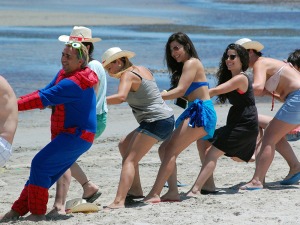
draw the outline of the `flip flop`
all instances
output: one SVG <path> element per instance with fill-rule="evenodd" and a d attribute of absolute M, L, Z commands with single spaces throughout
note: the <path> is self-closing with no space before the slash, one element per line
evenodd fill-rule
<path fill-rule="evenodd" d="M 288 179 L 283 180 L 279 183 L 282 185 L 292 185 L 297 183 L 300 179 L 300 172 L 299 172 L 295 174 Z"/>
<path fill-rule="evenodd" d="M 188 185 L 186 184 L 184 184 L 177 180 L 177 187 L 184 187 Z M 168 182 L 166 182 L 164 186 L 165 187 L 169 187 Z"/>
<path fill-rule="evenodd" d="M 217 190 L 212 191 L 201 189 L 200 193 L 203 195 L 207 195 L 212 194 L 212 195 L 217 194 L 220 192 Z"/>
<path fill-rule="evenodd" d="M 82 199 L 86 200 L 87 203 L 92 203 L 102 195 L 102 193 L 98 191 L 91 196 L 90 197 L 84 198 Z"/>
<path fill-rule="evenodd" d="M 177 180 L 177 187 L 184 187 L 188 185 L 186 184 L 184 184 Z"/>
<path fill-rule="evenodd" d="M 264 188 L 260 187 L 253 187 L 244 186 L 240 187 L 241 190 L 245 190 L 252 191 L 257 190 L 261 190 Z"/>
<path fill-rule="evenodd" d="M 103 206 L 103 211 L 106 212 L 110 212 L 122 209 L 126 208 L 125 207 L 115 208 L 113 208 L 109 206 Z"/>
<path fill-rule="evenodd" d="M 142 199 L 146 197 L 142 195 L 136 196 L 131 194 L 127 194 L 126 198 L 125 199 L 125 206 L 133 205 L 139 203 L 143 202 L 142 201 L 138 199 Z"/>
<path fill-rule="evenodd" d="M 146 197 L 142 195 L 138 195 L 136 196 L 137 195 L 127 194 L 126 199 L 137 199 L 144 198 Z"/>

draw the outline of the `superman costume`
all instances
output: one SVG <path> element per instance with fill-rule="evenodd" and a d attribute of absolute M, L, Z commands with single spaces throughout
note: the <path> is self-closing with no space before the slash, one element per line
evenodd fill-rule
<path fill-rule="evenodd" d="M 43 89 L 39 90 L 27 95 L 21 96 L 18 102 L 19 111 L 29 110 L 38 108 L 42 109 L 48 106 L 52 106 L 51 125 L 51 142 L 36 154 L 31 163 L 30 175 L 18 200 L 14 202 L 12 209 L 17 212 L 22 216 L 26 214 L 30 211 L 33 214 L 42 215 L 46 213 L 48 200 L 48 190 L 73 163 L 85 152 L 90 148 L 94 139 L 96 128 L 96 99 L 93 86 L 98 82 L 97 75 L 87 67 L 69 74 L 65 74 L 64 70 L 60 70 L 53 80 Z"/>

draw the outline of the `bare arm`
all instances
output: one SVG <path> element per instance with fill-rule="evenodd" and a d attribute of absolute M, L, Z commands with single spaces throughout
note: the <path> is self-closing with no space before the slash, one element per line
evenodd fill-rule
<path fill-rule="evenodd" d="M 17 126 L 18 122 L 18 106 L 16 97 L 14 92 L 12 88 L 6 80 L 6 79 L 1 76 L 0 77 L 0 137 L 1 137 L 5 138 L 8 142 L 12 144 Z"/>
<path fill-rule="evenodd" d="M 264 96 L 266 92 L 264 91 L 265 87 L 267 71 L 267 68 L 263 60 L 260 60 L 256 62 L 253 67 L 253 85 L 254 95 L 257 96 Z"/>
<path fill-rule="evenodd" d="M 167 92 L 162 92 L 162 97 L 164 100 L 168 100 L 173 99 L 184 96 L 184 95 L 186 91 L 194 80 L 195 78 L 196 72 L 197 74 L 198 64 L 197 66 L 198 60 L 196 59 L 188 59 L 184 64 L 181 76 L 177 87 Z"/>
<path fill-rule="evenodd" d="M 131 89 L 131 87 L 133 82 L 133 78 L 128 72 L 124 72 L 126 73 L 122 75 L 120 79 L 120 82 L 118 88 L 118 92 L 115 94 L 108 96 L 107 95 L 106 101 L 107 99 L 107 104 L 120 104 L 126 101 L 128 94 Z"/>
<path fill-rule="evenodd" d="M 226 82 L 213 88 L 209 89 L 210 98 L 211 97 L 213 97 L 217 95 L 228 93 L 234 90 L 240 90 L 244 92 L 246 92 L 248 88 L 248 80 L 246 76 L 241 74 L 235 76 Z"/>

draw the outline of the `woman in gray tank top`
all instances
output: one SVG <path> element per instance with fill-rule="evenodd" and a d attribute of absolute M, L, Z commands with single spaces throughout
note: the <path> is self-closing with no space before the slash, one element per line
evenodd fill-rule
<path fill-rule="evenodd" d="M 102 62 L 103 66 L 110 76 L 119 79 L 119 84 L 118 93 L 107 97 L 107 104 L 120 104 L 124 102 L 128 103 L 139 125 L 139 127 L 132 131 L 119 142 L 119 150 L 123 159 L 121 175 L 118 190 L 115 199 L 111 204 L 107 206 L 107 210 L 121 208 L 125 208 L 125 200 L 130 200 L 143 197 L 143 192 L 140 181 L 139 174 L 138 163 L 156 142 L 164 140 L 169 137 L 174 127 L 174 115 L 173 111 L 165 102 L 162 98 L 152 73 L 146 68 L 142 66 L 135 66 L 128 60 L 135 55 L 135 53 L 122 50 L 118 47 L 113 47 L 104 52 L 102 56 Z"/>

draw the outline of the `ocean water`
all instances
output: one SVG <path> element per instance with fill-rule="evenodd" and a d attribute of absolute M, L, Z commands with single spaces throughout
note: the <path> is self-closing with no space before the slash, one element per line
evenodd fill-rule
<path fill-rule="evenodd" d="M 0 10 L 7 10 L 14 9 L 44 11 L 58 11 L 96 13 L 105 13 L 125 15 L 145 16 L 172 20 L 173 24 L 152 25 L 102 26 L 89 26 L 93 31 L 93 37 L 101 37 L 102 41 L 95 44 L 94 58 L 99 59 L 104 51 L 109 48 L 115 46 L 136 52 L 137 56 L 132 61 L 138 65 L 143 65 L 153 70 L 160 90 L 169 88 L 169 78 L 164 61 L 164 51 L 165 43 L 172 32 L 182 31 L 186 32 L 192 40 L 205 67 L 210 68 L 217 68 L 220 58 L 227 45 L 241 38 L 247 37 L 261 42 L 266 46 L 262 53 L 266 56 L 283 59 L 296 48 L 300 48 L 300 30 L 299 25 L 300 9 L 283 4 L 279 5 L 247 4 L 222 2 L 211 0 L 153 0 L 149 5 L 147 0 L 112 0 L 108 2 L 93 0 L 88 0 L 84 2 L 77 0 L 72 1 L 62 0 L 45 1 L 35 0 L 1 0 Z M 63 34 L 69 35 L 72 26 L 38 27 L 18 27 L 0 26 L 1 55 L 0 72 L 10 83 L 18 96 L 43 87 L 52 79 L 60 68 L 60 58 L 63 44 L 56 39 Z M 108 77 L 108 95 L 117 91 L 117 80 Z M 216 83 L 213 74 L 208 74 L 209 81 L 213 87 Z"/>

